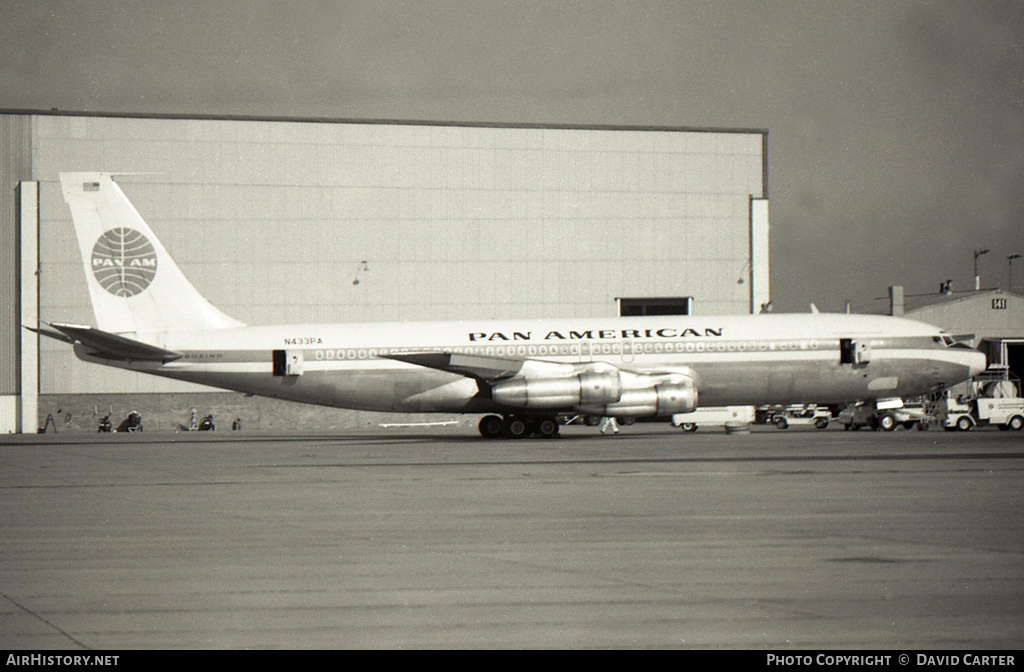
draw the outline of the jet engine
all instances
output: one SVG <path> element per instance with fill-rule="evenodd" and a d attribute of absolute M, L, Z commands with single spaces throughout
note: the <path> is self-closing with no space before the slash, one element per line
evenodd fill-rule
<path fill-rule="evenodd" d="M 664 416 L 696 410 L 698 394 L 693 379 L 680 374 L 652 375 L 623 372 L 609 366 L 589 368 L 569 375 L 534 375 L 520 376 L 495 383 L 491 389 L 492 400 L 504 405 L 529 409 L 561 410 L 613 416 L 634 417 Z"/>
<path fill-rule="evenodd" d="M 652 380 L 649 386 L 624 391 L 620 400 L 616 403 L 608 405 L 603 411 L 604 415 L 635 417 L 664 416 L 680 413 L 693 412 L 697 407 L 698 395 L 696 387 L 692 379 L 679 376 L 664 380 Z M 638 376 L 651 380 L 651 376 Z"/>
<path fill-rule="evenodd" d="M 506 405 L 537 409 L 577 409 L 581 407 L 604 406 L 619 401 L 622 394 L 622 385 L 620 373 L 614 369 L 586 370 L 570 376 L 552 377 L 523 377 L 513 378 L 496 384 L 492 387 L 491 394 L 493 400 Z"/>

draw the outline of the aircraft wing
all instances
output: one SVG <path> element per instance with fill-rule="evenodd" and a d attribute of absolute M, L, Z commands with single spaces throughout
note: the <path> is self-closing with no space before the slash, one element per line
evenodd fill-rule
<path fill-rule="evenodd" d="M 43 328 L 24 327 L 29 330 L 54 339 L 74 344 L 80 344 L 92 350 L 95 356 L 107 359 L 120 360 L 168 362 L 180 359 L 183 355 L 178 353 L 97 329 L 90 326 L 52 323 L 48 325 L 57 331 L 53 331 Z"/>
<path fill-rule="evenodd" d="M 445 371 L 484 381 L 492 381 L 512 377 L 522 369 L 526 360 L 522 359 L 457 353 L 416 352 L 386 355 L 382 357 L 394 360 Z"/>
<path fill-rule="evenodd" d="M 510 357 L 456 353 L 424 352 L 399 353 L 381 356 L 385 358 L 454 373 L 489 383 L 501 382 L 511 378 L 548 378 L 567 377 L 579 374 L 583 370 L 596 367 L 602 369 L 618 369 L 614 365 L 589 363 L 559 363 L 525 357 Z M 688 367 L 660 367 L 638 373 L 650 377 L 660 377 L 682 375 L 693 376 Z"/>
<path fill-rule="evenodd" d="M 652 371 L 641 373 L 625 371 L 605 362 L 560 363 L 528 358 L 515 358 L 457 353 L 415 352 L 385 355 L 391 359 L 474 378 L 486 396 L 505 407 L 531 409 L 541 412 L 579 411 L 626 416 L 669 415 L 693 411 L 697 405 L 697 384 L 690 371 Z"/>

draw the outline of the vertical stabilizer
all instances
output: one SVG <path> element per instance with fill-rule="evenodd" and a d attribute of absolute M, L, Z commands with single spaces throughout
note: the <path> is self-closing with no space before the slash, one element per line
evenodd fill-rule
<path fill-rule="evenodd" d="M 213 306 L 192 286 L 120 188 L 106 172 L 60 173 L 62 193 L 70 208 L 98 328 L 113 333 L 174 331 L 223 328 L 243 325 Z"/>

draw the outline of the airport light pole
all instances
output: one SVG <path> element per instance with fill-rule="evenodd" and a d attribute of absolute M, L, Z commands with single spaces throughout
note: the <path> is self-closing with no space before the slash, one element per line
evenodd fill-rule
<path fill-rule="evenodd" d="M 974 249 L 974 269 L 975 291 L 980 290 L 980 277 L 978 271 L 978 257 L 979 257 L 991 251 L 988 249 L 980 249 L 982 250 Z"/>
<path fill-rule="evenodd" d="M 1012 264 L 1014 259 L 1022 258 L 1022 255 L 1018 253 L 1014 253 L 1007 256 L 1008 262 L 1008 291 L 1013 292 L 1012 271 Z"/>

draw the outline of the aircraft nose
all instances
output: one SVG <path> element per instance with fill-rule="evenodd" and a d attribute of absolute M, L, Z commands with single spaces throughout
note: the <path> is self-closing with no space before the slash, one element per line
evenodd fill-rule
<path fill-rule="evenodd" d="M 970 372 L 970 377 L 973 377 L 985 371 L 987 367 L 987 359 L 986 354 L 978 350 L 974 350 L 967 354 L 968 356 L 968 360 L 967 364 Z"/>

